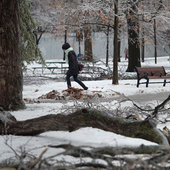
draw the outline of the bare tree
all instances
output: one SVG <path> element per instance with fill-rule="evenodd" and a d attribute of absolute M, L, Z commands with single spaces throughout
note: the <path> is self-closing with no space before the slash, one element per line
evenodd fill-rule
<path fill-rule="evenodd" d="M 134 71 L 134 66 L 140 66 L 140 41 L 142 41 L 143 51 L 143 56 L 145 51 L 144 46 L 146 46 L 148 42 L 152 43 L 154 46 L 154 40 L 153 21 L 154 17 L 157 24 L 157 33 L 156 31 L 157 44 L 155 47 L 159 45 L 164 46 L 168 43 L 167 38 L 162 34 L 167 31 L 169 26 L 168 22 L 169 18 L 168 13 L 168 0 L 150 1 L 144 0 L 140 1 L 132 0 L 128 0 L 124 1 L 120 0 L 117 2 L 119 3 L 118 18 L 121 23 L 121 27 L 119 29 L 120 35 L 118 35 L 118 39 L 128 34 L 127 38 L 129 43 L 129 62 L 127 71 Z M 91 26 L 90 30 L 95 30 L 96 25 L 107 28 L 107 27 L 114 28 L 114 15 L 115 11 L 113 6 L 115 1 L 113 0 L 108 0 L 104 1 L 98 0 L 96 1 L 92 1 L 88 2 L 88 1 L 81 3 L 77 1 L 68 1 L 68 4 L 65 6 L 63 2 L 53 1 L 50 4 L 50 10 L 48 10 L 49 15 L 51 20 L 49 25 L 53 26 L 53 31 L 57 27 L 63 27 L 67 26 L 68 30 L 74 31 L 85 28 Z M 60 26 L 60 24 L 56 25 L 57 18 L 55 13 L 55 9 L 64 11 L 61 18 L 64 22 Z M 92 57 L 92 39 L 85 45 L 85 49 L 89 49 Z M 142 30 L 140 34 L 142 36 L 139 36 L 139 31 Z M 63 31 L 66 29 L 62 29 Z M 145 30 L 145 32 L 142 31 Z"/>
<path fill-rule="evenodd" d="M 113 75 L 112 84 L 118 84 L 118 0 L 115 0 L 114 5 L 115 14 L 114 23 L 114 54 L 113 59 L 114 57 L 113 61 L 114 59 L 113 66 Z"/>
<path fill-rule="evenodd" d="M 138 2 L 135 1 L 137 0 L 133 0 L 128 2 L 130 7 L 127 16 L 128 34 L 128 55 L 129 53 L 128 66 L 127 71 L 129 72 L 133 72 L 135 67 L 136 66 L 140 67 L 140 53 L 139 36 L 139 27 L 138 10 Z"/>

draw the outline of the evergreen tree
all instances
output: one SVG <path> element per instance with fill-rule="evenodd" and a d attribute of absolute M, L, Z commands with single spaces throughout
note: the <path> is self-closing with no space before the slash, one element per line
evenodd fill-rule
<path fill-rule="evenodd" d="M 43 64 L 44 62 L 44 61 L 40 51 L 37 45 L 37 41 L 36 37 L 38 33 L 37 28 L 37 26 L 33 20 L 31 15 L 30 12 L 30 8 L 29 3 L 27 0 L 23 0 L 21 1 L 20 10 L 20 21 L 21 39 L 21 49 L 22 61 L 27 63 L 31 63 L 33 61 L 40 60 Z M 24 67 L 24 64 L 23 65 Z"/>

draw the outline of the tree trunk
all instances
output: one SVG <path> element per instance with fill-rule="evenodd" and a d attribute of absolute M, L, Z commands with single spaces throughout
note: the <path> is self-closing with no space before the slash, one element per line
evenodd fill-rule
<path fill-rule="evenodd" d="M 154 52 L 155 60 L 155 64 L 157 64 L 157 41 L 156 28 L 156 19 L 154 19 Z"/>
<path fill-rule="evenodd" d="M 141 50 L 142 54 L 142 62 L 144 62 L 145 58 L 145 36 L 144 25 L 143 23 L 142 30 L 142 52 Z M 144 22 L 144 16 L 143 14 L 142 19 Z"/>
<path fill-rule="evenodd" d="M 121 58 L 120 54 L 121 50 L 121 41 L 119 37 L 118 39 L 118 62 L 121 62 Z"/>
<path fill-rule="evenodd" d="M 107 28 L 106 36 L 107 40 L 106 49 L 106 67 L 108 67 L 109 53 L 109 25 Z"/>
<path fill-rule="evenodd" d="M 149 119 L 145 121 L 131 121 L 127 119 L 120 118 L 116 118 L 108 116 L 106 112 L 104 114 L 100 111 L 93 109 L 89 109 L 85 108 L 77 111 L 71 114 L 67 115 L 63 115 L 59 114 L 55 115 L 49 115 L 23 121 L 17 121 L 14 117 L 7 114 L 7 117 L 3 123 L 0 119 L 0 134 L 22 135 L 25 136 L 34 136 L 47 131 L 74 131 L 81 128 L 85 127 L 89 127 L 98 128 L 103 130 L 112 132 L 126 136 L 133 137 L 142 138 L 154 142 L 161 144 L 168 144 L 168 141 L 164 139 L 163 134 L 155 127 L 155 123 Z"/>
<path fill-rule="evenodd" d="M 117 17 L 118 13 L 118 0 L 116 0 L 114 4 L 115 13 L 114 24 L 114 51 L 113 66 L 113 75 L 112 84 L 118 84 L 118 15 Z"/>
<path fill-rule="evenodd" d="M 83 40 L 83 36 L 82 29 L 80 29 L 80 30 L 76 32 L 76 40 L 78 41 L 79 53 L 80 55 L 81 53 L 81 41 Z"/>
<path fill-rule="evenodd" d="M 81 54 L 81 43 L 79 42 L 81 42 L 79 38 L 78 42 L 79 48 L 79 54 Z"/>
<path fill-rule="evenodd" d="M 65 29 L 64 42 L 65 43 L 67 43 L 67 29 Z"/>
<path fill-rule="evenodd" d="M 143 36 L 142 38 L 142 62 L 144 62 L 145 58 L 145 41 Z M 144 31 L 142 32 L 144 33 Z M 144 36 L 144 34 L 142 35 Z"/>
<path fill-rule="evenodd" d="M 92 45 L 92 39 L 91 30 L 90 26 L 86 26 L 84 29 L 84 54 L 85 60 L 89 61 L 93 61 Z"/>
<path fill-rule="evenodd" d="M 0 106 L 2 107 L 6 110 L 15 110 L 20 109 L 24 107 L 24 104 L 22 98 L 23 77 L 22 74 L 21 56 L 20 47 L 20 39 L 19 20 L 20 22 L 19 15 L 19 1 L 17 0 L 11 0 L 9 1 L 5 0 L 1 0 L 0 5 Z"/>
<path fill-rule="evenodd" d="M 67 29 L 65 29 L 64 39 L 64 43 L 67 43 Z M 63 60 L 67 59 L 65 57 L 65 52 L 63 52 Z"/>
<path fill-rule="evenodd" d="M 134 0 L 134 4 L 130 5 L 132 6 L 129 12 L 129 16 L 127 16 L 128 32 L 128 50 L 129 54 L 128 65 L 127 72 L 134 72 L 134 70 L 135 66 L 139 67 L 141 66 L 140 59 L 140 53 L 139 32 L 139 28 L 138 17 L 136 13 L 137 13 L 137 5 Z"/>

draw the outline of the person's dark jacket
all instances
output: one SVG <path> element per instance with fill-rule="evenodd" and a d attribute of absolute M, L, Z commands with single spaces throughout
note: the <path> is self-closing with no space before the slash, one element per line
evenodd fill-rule
<path fill-rule="evenodd" d="M 72 75 L 76 75 L 79 74 L 78 62 L 76 56 L 75 52 L 74 51 L 70 51 L 68 54 L 68 61 L 69 69 L 67 73 L 68 74 Z"/>

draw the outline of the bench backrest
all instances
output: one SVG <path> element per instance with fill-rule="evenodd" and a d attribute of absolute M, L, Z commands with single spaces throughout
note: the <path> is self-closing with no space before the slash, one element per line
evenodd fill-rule
<path fill-rule="evenodd" d="M 143 77 L 147 75 L 148 76 L 156 76 L 160 77 L 161 76 L 165 76 L 166 74 L 164 67 L 163 66 L 161 67 L 135 67 L 136 73 L 137 71 L 137 75 L 140 79 L 140 77 Z"/>

